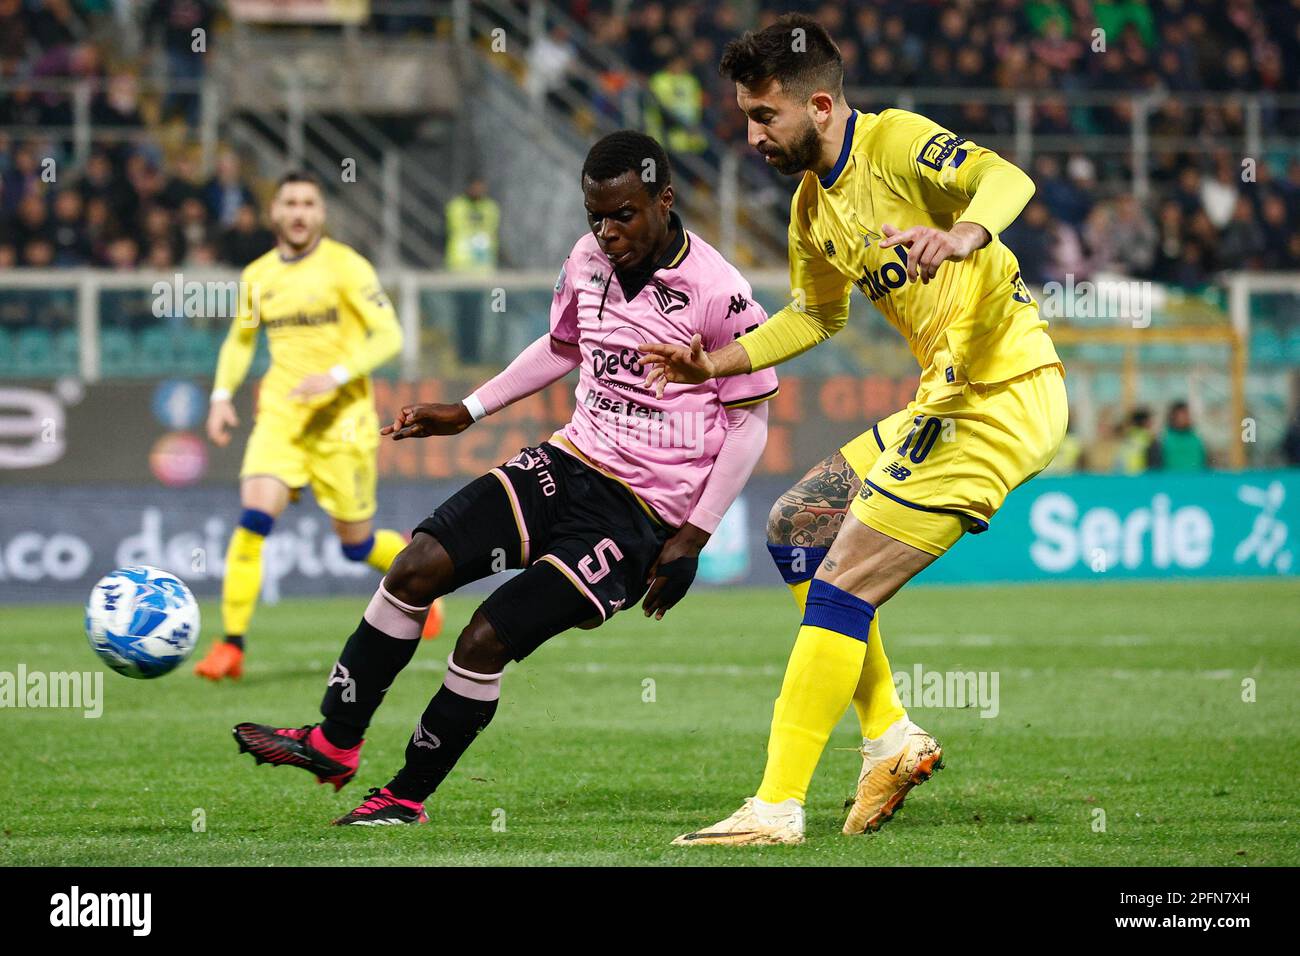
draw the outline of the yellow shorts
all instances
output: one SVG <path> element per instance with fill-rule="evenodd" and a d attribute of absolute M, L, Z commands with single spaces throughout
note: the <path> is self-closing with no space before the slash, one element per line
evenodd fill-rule
<path fill-rule="evenodd" d="M 864 481 L 850 508 L 853 515 L 873 529 L 936 556 L 944 553 L 967 531 L 982 533 L 1011 490 L 1038 474 L 1054 457 L 1066 433 L 1068 410 L 1063 367 L 1054 363 L 1011 380 L 987 386 L 969 385 L 957 394 L 927 401 L 922 396 L 840 448 L 847 462 Z"/>
<path fill-rule="evenodd" d="M 340 410 L 328 408 L 304 415 L 298 408 L 279 409 L 275 406 L 260 408 L 244 456 L 239 478 L 269 475 L 285 483 L 295 494 L 309 482 L 318 505 L 332 518 L 349 522 L 367 520 L 376 512 L 378 421 L 372 402 L 355 402 Z"/>

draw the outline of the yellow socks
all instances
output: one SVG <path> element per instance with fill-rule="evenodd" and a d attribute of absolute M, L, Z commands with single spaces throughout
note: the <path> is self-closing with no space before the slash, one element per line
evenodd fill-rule
<path fill-rule="evenodd" d="M 222 618 L 226 636 L 244 636 L 252 618 L 262 579 L 262 548 L 275 520 L 270 515 L 247 508 L 233 533 L 227 550 L 222 595 Z M 381 573 L 386 572 L 407 543 L 405 536 L 392 529 L 378 529 L 367 542 L 343 546 L 344 555 L 353 560 L 364 561 Z"/>
<path fill-rule="evenodd" d="M 879 630 L 880 619 L 878 610 L 872 621 L 867 643 L 867 649 L 860 676 L 852 701 L 859 720 L 862 736 L 866 738 L 878 738 L 895 722 L 906 717 L 906 712 L 900 701 Z M 811 580 L 788 584 L 801 611 L 804 607 Z"/>
<path fill-rule="evenodd" d="M 861 681 L 870 627 L 875 611 L 871 604 L 815 578 L 807 589 L 804 619 L 787 665 L 780 695 L 775 705 L 768 746 L 768 761 L 757 795 L 760 800 L 775 804 L 792 798 L 802 803 L 816 766 L 829 735 L 842 716 Z"/>
<path fill-rule="evenodd" d="M 359 562 L 363 561 L 382 574 L 386 573 L 399 553 L 404 549 L 407 543 L 406 538 L 394 530 L 386 529 L 377 529 L 366 540 L 354 543 L 341 543 L 341 551 L 350 560 Z"/>
<path fill-rule="evenodd" d="M 374 534 L 374 545 L 370 552 L 365 559 L 368 564 L 382 574 L 387 572 L 399 553 L 406 547 L 407 542 L 406 537 L 394 530 L 388 529 L 377 529 Z"/>
<path fill-rule="evenodd" d="M 812 776 L 828 737 L 847 707 L 859 678 L 866 646 L 862 641 L 821 627 L 803 625 L 800 630 L 788 663 L 779 697 L 775 705 L 768 745 L 768 758 L 762 782 L 757 792 L 758 799 L 777 804 L 791 797 L 803 803 Z"/>
<path fill-rule="evenodd" d="M 879 613 L 871 624 L 866 653 L 859 681 L 853 695 L 853 705 L 857 713 L 863 738 L 879 738 L 895 722 L 907 716 L 899 698 L 889 663 L 884 651 L 879 629 Z"/>
<path fill-rule="evenodd" d="M 228 636 L 240 636 L 245 635 L 254 610 L 262 578 L 262 553 L 265 535 L 249 529 L 241 524 L 234 529 L 226 554 L 221 607 L 224 632 Z"/>

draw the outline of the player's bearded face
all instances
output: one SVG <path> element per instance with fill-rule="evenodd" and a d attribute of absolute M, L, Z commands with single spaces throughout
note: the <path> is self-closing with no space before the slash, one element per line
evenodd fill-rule
<path fill-rule="evenodd" d="M 797 101 L 783 92 L 778 82 L 774 80 L 761 87 L 751 88 L 737 83 L 737 102 L 749 118 L 748 141 L 767 161 L 769 165 L 785 176 L 800 174 L 814 166 L 820 153 L 820 143 L 816 126 L 808 112 L 806 104 Z"/>
<path fill-rule="evenodd" d="M 800 174 L 812 167 L 820 153 L 820 143 L 816 127 L 810 117 L 804 115 L 788 144 L 780 145 L 769 139 L 759 147 L 760 151 L 774 168 L 783 175 L 791 175 Z"/>
<path fill-rule="evenodd" d="M 323 228 L 325 213 L 323 198 L 314 184 L 290 182 L 281 187 L 272 205 L 272 224 L 278 240 L 296 253 L 305 251 L 317 241 Z"/>

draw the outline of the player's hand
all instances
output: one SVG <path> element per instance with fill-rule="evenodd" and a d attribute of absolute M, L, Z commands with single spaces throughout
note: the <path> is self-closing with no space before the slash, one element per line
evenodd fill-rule
<path fill-rule="evenodd" d="M 944 261 L 962 261 L 990 240 L 988 232 L 976 223 L 958 223 L 949 231 L 928 227 L 913 227 L 900 232 L 889 224 L 881 224 L 885 238 L 879 243 L 880 249 L 901 245 L 909 250 L 907 262 L 907 277 L 912 281 L 919 280 L 926 285 L 937 273 L 939 267 Z"/>
<path fill-rule="evenodd" d="M 339 387 L 339 382 L 330 373 L 320 373 L 306 376 L 289 394 L 290 398 L 305 400 L 334 391 Z"/>
<path fill-rule="evenodd" d="M 239 420 L 231 401 L 227 399 L 219 399 L 211 401 L 207 423 L 207 432 L 211 441 L 218 447 L 225 447 L 230 441 L 229 429 L 238 427 Z"/>
<path fill-rule="evenodd" d="M 409 438 L 459 434 L 475 422 L 464 403 L 427 403 L 405 406 L 400 409 L 393 423 L 382 428 L 380 434 L 391 437 L 396 441 Z"/>
<path fill-rule="evenodd" d="M 703 382 L 715 376 L 717 369 L 708 351 L 704 348 L 701 335 L 695 334 L 689 346 L 666 343 L 647 343 L 640 348 L 643 363 L 652 366 L 643 384 L 648 388 L 654 388 L 656 396 L 662 398 L 666 386 L 669 382 L 694 384 Z"/>
<path fill-rule="evenodd" d="M 686 522 L 675 535 L 666 542 L 648 576 L 649 588 L 642 605 L 645 615 L 659 620 L 685 596 L 695 577 L 698 565 L 698 556 L 710 537 L 709 533 Z"/>

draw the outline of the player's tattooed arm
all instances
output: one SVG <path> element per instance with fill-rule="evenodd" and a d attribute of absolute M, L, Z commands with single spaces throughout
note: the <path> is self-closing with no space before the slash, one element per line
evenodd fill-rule
<path fill-rule="evenodd" d="M 806 474 L 799 482 L 780 496 L 769 514 L 767 531 L 769 543 L 803 547 L 829 547 L 839 530 L 848 507 L 860 488 L 861 480 L 838 451 L 823 460 Z"/>
<path fill-rule="evenodd" d="M 379 433 L 384 436 L 390 436 L 396 441 L 408 438 L 459 434 L 475 422 L 464 403 L 425 403 L 401 407 L 393 423 L 383 427 Z"/>

